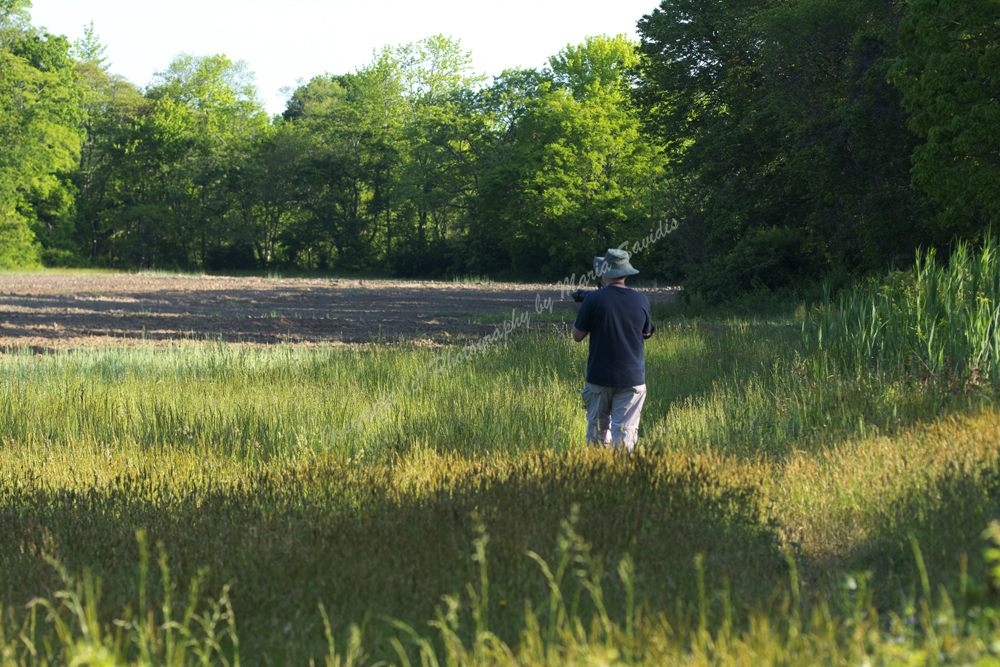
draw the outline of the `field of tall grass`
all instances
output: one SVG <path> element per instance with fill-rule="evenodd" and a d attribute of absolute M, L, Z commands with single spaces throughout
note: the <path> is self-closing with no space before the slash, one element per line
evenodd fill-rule
<path fill-rule="evenodd" d="M 996 408 L 1000 266 L 993 244 L 979 254 L 962 247 L 946 266 L 922 257 L 915 269 L 837 296 L 756 317 L 711 314 L 697 304 L 660 309 L 658 334 L 647 343 L 647 397 L 637 455 L 586 450 L 580 399 L 587 349 L 553 330 L 510 336 L 505 343 L 476 352 L 397 345 L 349 349 L 240 348 L 213 344 L 7 356 L 0 364 L 0 659 L 10 664 L 307 664 L 310 660 L 338 664 L 612 664 L 925 664 L 996 659 L 1000 651 L 996 567 L 1000 559 L 1000 491 L 1000 410 Z"/>

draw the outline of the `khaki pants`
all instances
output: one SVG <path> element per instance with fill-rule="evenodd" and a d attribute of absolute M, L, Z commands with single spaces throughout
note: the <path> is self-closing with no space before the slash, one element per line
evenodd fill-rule
<path fill-rule="evenodd" d="M 640 415 L 647 393 L 645 385 L 629 387 L 607 387 L 586 383 L 581 393 L 588 420 L 587 439 L 588 445 L 595 447 L 617 447 L 623 444 L 628 452 L 633 451 L 636 444 Z"/>

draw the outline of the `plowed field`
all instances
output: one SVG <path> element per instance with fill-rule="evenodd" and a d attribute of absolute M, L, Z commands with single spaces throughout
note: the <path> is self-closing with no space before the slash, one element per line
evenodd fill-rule
<path fill-rule="evenodd" d="M 576 305 L 550 284 L 476 284 L 334 279 L 275 279 L 251 277 L 183 276 L 132 274 L 13 274 L 0 276 L 0 350 L 29 347 L 37 351 L 142 344 L 171 345 L 178 341 L 219 341 L 257 345 L 335 345 L 409 341 L 435 345 L 483 336 L 512 317 L 512 311 L 535 313 L 551 298 L 554 312 L 566 314 L 563 322 L 547 313 L 535 318 L 539 326 L 564 326 L 575 317 Z M 641 289 L 653 301 L 672 301 L 673 288 Z"/>

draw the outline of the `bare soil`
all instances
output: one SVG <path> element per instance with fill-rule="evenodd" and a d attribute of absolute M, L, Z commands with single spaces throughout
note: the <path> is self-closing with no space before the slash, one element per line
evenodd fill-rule
<path fill-rule="evenodd" d="M 536 326 L 567 326 L 575 317 L 576 303 L 549 284 L 464 284 L 406 281 L 323 279 L 275 279 L 251 277 L 185 276 L 130 274 L 12 274 L 0 276 L 0 351 L 27 347 L 39 352 L 69 349 L 135 345 L 171 346 L 180 341 L 220 341 L 253 345 L 333 345 L 406 342 L 439 345 L 487 335 L 512 317 L 512 312 L 533 314 L 551 298 L 554 311 L 566 317 L 535 316 Z M 675 288 L 639 289 L 652 301 L 672 301 Z M 493 314 L 486 323 L 469 322 L 469 315 Z"/>

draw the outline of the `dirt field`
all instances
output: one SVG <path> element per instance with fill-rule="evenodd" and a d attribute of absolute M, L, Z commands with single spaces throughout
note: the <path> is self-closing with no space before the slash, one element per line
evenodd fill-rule
<path fill-rule="evenodd" d="M 512 311 L 535 313 L 537 303 L 552 298 L 553 307 L 571 323 L 577 307 L 568 296 L 560 302 L 560 293 L 552 285 L 468 284 L 392 281 L 164 276 L 136 274 L 80 275 L 14 274 L 0 276 L 0 350 L 29 347 L 38 352 L 65 349 L 131 345 L 145 340 L 147 345 L 170 346 L 176 341 L 222 341 L 255 345 L 284 344 L 307 345 L 413 341 L 436 345 L 484 336 L 510 318 Z M 652 302 L 673 300 L 673 288 L 641 289 Z M 496 314 L 483 323 L 469 323 L 470 314 Z M 566 326 L 545 313 L 543 326 Z"/>

